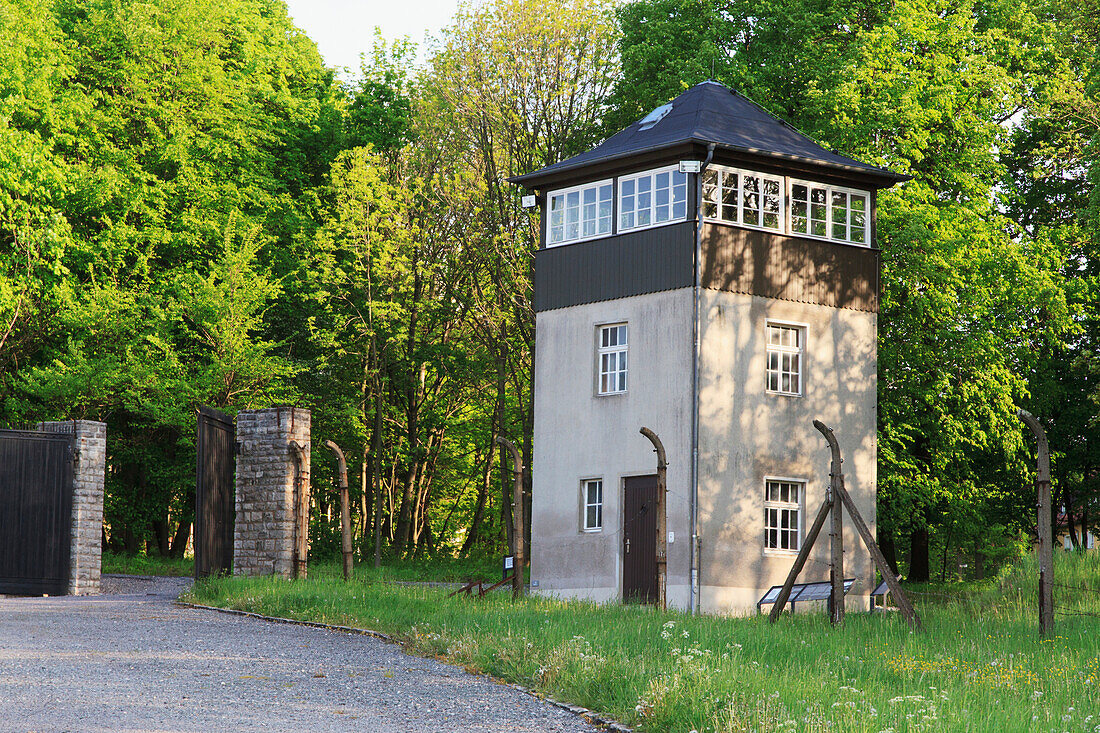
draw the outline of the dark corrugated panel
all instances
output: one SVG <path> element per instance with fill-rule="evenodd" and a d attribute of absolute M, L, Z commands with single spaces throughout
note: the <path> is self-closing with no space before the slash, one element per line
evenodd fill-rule
<path fill-rule="evenodd" d="M 536 311 L 541 311 L 691 286 L 693 282 L 694 225 L 691 221 L 591 241 L 539 250 L 536 254 L 534 273 L 534 302 Z"/>
<path fill-rule="evenodd" d="M 71 536 L 72 476 L 71 438 L 67 434 L 0 430 L 0 593 L 35 595 L 46 594 L 57 595 L 67 593 L 69 580 Z"/>
<path fill-rule="evenodd" d="M 805 238 L 785 236 L 731 226 L 707 223 L 703 230 L 703 287 L 780 299 L 874 312 L 878 312 L 879 250 Z"/>

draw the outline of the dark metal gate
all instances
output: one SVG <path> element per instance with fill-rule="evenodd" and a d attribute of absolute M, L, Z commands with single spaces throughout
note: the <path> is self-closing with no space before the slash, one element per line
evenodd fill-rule
<path fill-rule="evenodd" d="M 235 513 L 234 498 L 235 466 L 235 428 L 232 416 L 207 407 L 199 407 L 197 422 L 197 457 L 195 523 L 195 578 L 231 572 L 233 556 L 233 529 Z"/>
<path fill-rule="evenodd" d="M 72 506 L 72 464 L 71 437 L 66 434 L 0 429 L 0 594 L 27 595 L 62 595 L 68 591 L 70 568 Z"/>
<path fill-rule="evenodd" d="M 657 475 L 626 477 L 624 481 L 623 528 L 624 545 L 623 566 L 623 601 L 652 603 L 657 601 L 656 531 L 657 527 Z"/>

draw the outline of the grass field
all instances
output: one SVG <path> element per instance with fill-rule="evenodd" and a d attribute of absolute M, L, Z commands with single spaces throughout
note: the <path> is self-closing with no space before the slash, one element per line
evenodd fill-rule
<path fill-rule="evenodd" d="M 366 573 L 347 584 L 325 571 L 306 582 L 230 578 L 212 579 L 198 584 L 189 600 L 272 615 L 367 627 L 401 638 L 416 653 L 450 660 L 468 668 L 529 686 L 558 699 L 589 707 L 646 731 L 1034 731 L 1100 731 L 1100 617 L 1080 614 L 1100 614 L 1100 555 L 1059 555 L 1055 581 L 1081 590 L 1056 587 L 1056 635 L 1040 641 L 1037 631 L 1035 566 L 1027 560 L 994 582 L 965 593 L 916 597 L 926 630 L 915 633 L 895 614 L 849 614 L 843 629 L 833 630 L 821 613 L 786 616 L 774 627 L 763 618 L 692 617 L 676 612 L 659 613 L 650 608 L 530 599 L 514 604 L 506 593 L 480 599 L 446 598 L 444 590 L 390 584 Z"/>
<path fill-rule="evenodd" d="M 101 568 L 103 573 L 120 574 L 162 576 L 191 576 L 194 572 L 194 563 L 193 558 L 168 558 L 157 556 L 148 556 L 141 554 L 130 554 L 105 551 L 102 556 L 102 563 Z"/>

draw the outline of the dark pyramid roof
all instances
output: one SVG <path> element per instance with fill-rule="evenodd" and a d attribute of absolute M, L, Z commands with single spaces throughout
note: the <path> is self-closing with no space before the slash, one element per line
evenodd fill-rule
<path fill-rule="evenodd" d="M 671 111 L 648 129 L 642 129 L 642 120 L 637 121 L 591 150 L 550 166 L 510 179 L 514 183 L 527 184 L 550 175 L 598 163 L 692 142 L 715 145 L 720 148 L 769 156 L 879 177 L 888 185 L 908 178 L 885 169 L 869 165 L 826 149 L 793 127 L 773 116 L 749 99 L 717 82 L 707 81 L 692 87 L 673 100 Z"/>

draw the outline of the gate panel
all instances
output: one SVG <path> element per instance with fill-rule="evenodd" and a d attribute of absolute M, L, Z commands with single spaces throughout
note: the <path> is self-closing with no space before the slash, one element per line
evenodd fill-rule
<path fill-rule="evenodd" d="M 626 477 L 624 481 L 623 530 L 624 543 L 623 552 L 623 601 L 637 601 L 645 603 L 655 603 L 657 598 L 656 534 L 657 524 L 657 475 Z"/>
<path fill-rule="evenodd" d="M 222 412 L 200 406 L 197 421 L 197 456 L 195 524 L 195 578 L 232 571 L 233 555 L 233 530 L 235 514 L 234 497 L 235 467 L 235 430 L 232 417 Z"/>
<path fill-rule="evenodd" d="M 69 435 L 29 431 L 0 430 L 0 594 L 27 595 L 62 595 L 68 591 L 70 570 L 72 518 L 72 464 L 71 439 Z"/>

